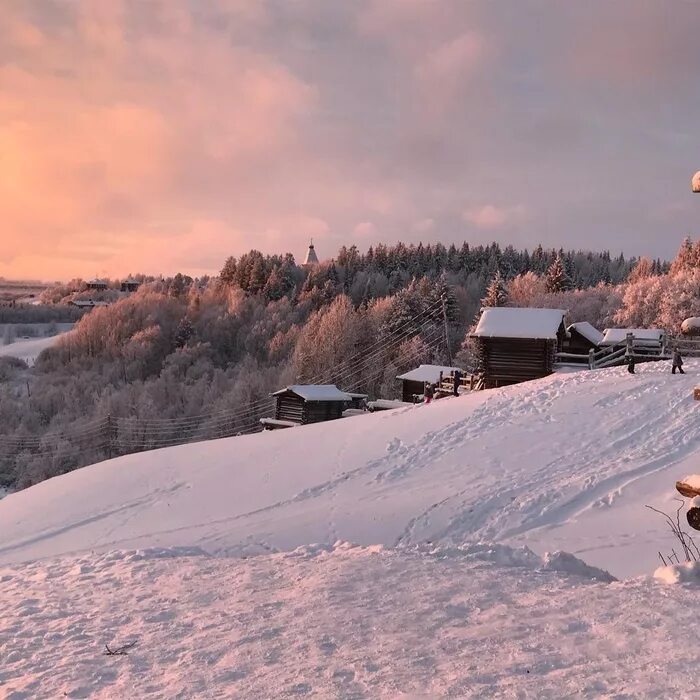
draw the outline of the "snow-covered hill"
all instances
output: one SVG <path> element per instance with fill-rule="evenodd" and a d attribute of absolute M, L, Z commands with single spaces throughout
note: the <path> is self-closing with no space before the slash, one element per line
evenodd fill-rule
<path fill-rule="evenodd" d="M 666 363 L 643 365 L 633 377 L 622 368 L 556 375 L 537 382 L 314 426 L 184 446 L 117 458 L 43 483 L 0 501 L 0 579 L 5 613 L 0 624 L 0 691 L 13 698 L 70 697 L 396 697 L 402 693 L 529 697 L 681 695 L 694 689 L 685 639 L 700 631 L 691 611 L 697 591 L 668 588 L 650 578 L 661 553 L 676 546 L 662 520 L 643 505 L 674 510 L 675 480 L 699 469 L 700 417 L 691 393 L 700 373 L 700 364 L 689 361 L 686 376 L 672 376 Z M 626 581 L 612 584 L 604 574 L 567 555 L 541 556 L 554 549 L 568 551 Z M 116 645 L 139 640 L 125 657 L 101 656 L 102 644 Z M 362 546 L 332 545 L 345 540 Z"/>
<path fill-rule="evenodd" d="M 479 540 L 528 545 L 537 551 L 561 549 L 584 554 L 587 561 L 623 576 L 648 572 L 655 566 L 658 550 L 666 551 L 672 543 L 658 517 L 643 507 L 645 503 L 669 509 L 676 478 L 696 470 L 696 452 L 700 447 L 700 413 L 691 396 L 699 368 L 690 362 L 686 376 L 671 375 L 665 363 L 643 365 L 633 377 L 622 368 L 555 375 L 540 381 L 412 407 L 301 428 L 195 444 L 126 456 L 70 473 L 4 499 L 0 505 L 0 562 L 13 562 L 68 553 L 142 547 L 198 546 L 215 555 L 285 551 L 313 542 L 403 545 L 427 541 L 449 543 Z"/>

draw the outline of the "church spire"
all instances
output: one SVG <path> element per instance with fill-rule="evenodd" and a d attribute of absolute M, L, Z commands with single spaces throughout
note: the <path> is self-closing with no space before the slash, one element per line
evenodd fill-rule
<path fill-rule="evenodd" d="M 319 263 L 319 262 L 314 246 L 313 239 L 311 239 L 310 242 L 305 261 L 304 260 L 304 265 L 315 265 Z"/>

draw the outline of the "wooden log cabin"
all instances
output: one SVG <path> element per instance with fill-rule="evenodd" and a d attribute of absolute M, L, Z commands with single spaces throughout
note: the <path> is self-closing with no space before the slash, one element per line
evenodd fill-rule
<path fill-rule="evenodd" d="M 483 310 L 477 327 L 471 335 L 475 348 L 478 372 L 484 388 L 500 387 L 547 376 L 553 371 L 556 353 L 560 351 L 566 335 L 564 321 L 565 311 L 557 309 L 490 307 Z"/>
<path fill-rule="evenodd" d="M 352 407 L 359 407 L 367 395 L 345 393 L 333 385 L 293 385 L 272 394 L 276 401 L 274 418 L 264 418 L 260 421 L 265 429 L 273 429 L 290 427 L 315 423 L 341 418 L 345 410 Z"/>
<path fill-rule="evenodd" d="M 565 344 L 565 351 L 574 354 L 588 355 L 590 350 L 596 351 L 600 348 L 604 335 L 590 323 L 586 322 L 577 322 L 568 326 L 567 331 L 567 338 Z"/>

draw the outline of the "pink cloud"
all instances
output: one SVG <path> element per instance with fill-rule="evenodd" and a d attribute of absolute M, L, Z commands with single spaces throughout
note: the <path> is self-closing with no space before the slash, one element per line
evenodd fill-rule
<path fill-rule="evenodd" d="M 463 212 L 463 219 L 467 222 L 475 226 L 480 229 L 497 229 L 521 221 L 525 213 L 525 208 L 521 205 L 510 207 L 500 207 L 490 204 L 470 208 Z"/>
<path fill-rule="evenodd" d="M 371 222 L 367 221 L 363 221 L 356 224 L 353 230 L 353 236 L 361 238 L 366 238 L 370 237 L 374 235 L 376 231 L 375 225 Z"/>

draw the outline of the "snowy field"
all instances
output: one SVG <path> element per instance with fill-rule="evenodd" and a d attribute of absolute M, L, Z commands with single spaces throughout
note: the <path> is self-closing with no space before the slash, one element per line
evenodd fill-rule
<path fill-rule="evenodd" d="M 55 343 L 62 333 L 67 332 L 72 328 L 73 324 L 55 324 L 57 332 L 54 336 L 41 337 L 23 338 L 19 337 L 9 344 L 0 344 L 0 357 L 6 356 L 18 358 L 24 361 L 29 365 L 33 365 L 36 359 L 41 352 Z M 43 328 L 49 324 L 32 324 Z"/>
<path fill-rule="evenodd" d="M 623 368 L 556 375 L 537 382 L 324 424 L 130 455 L 82 469 L 4 498 L 0 503 L 0 572 L 4 614 L 0 622 L 0 696 L 13 698 L 270 697 L 299 696 L 357 698 L 448 695 L 458 697 L 689 697 L 695 692 L 694 661 L 696 582 L 670 586 L 651 576 L 659 564 L 657 552 L 677 547 L 660 517 L 644 508 L 645 503 L 671 512 L 675 507 L 674 480 L 699 470 L 700 418 L 691 392 L 700 379 L 700 364 L 689 360 L 685 376 L 672 376 L 666 363 L 641 365 L 633 377 Z M 126 656 L 103 656 L 104 643 L 115 646 L 138 641 Z M 363 546 L 331 545 L 340 540 Z"/>

